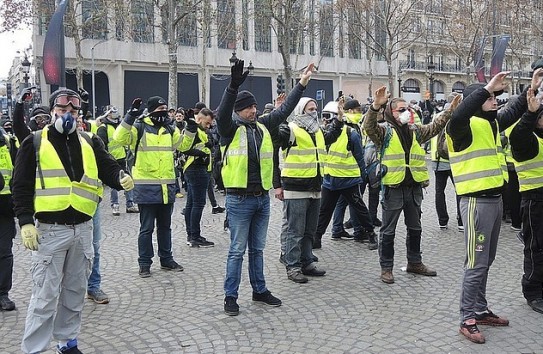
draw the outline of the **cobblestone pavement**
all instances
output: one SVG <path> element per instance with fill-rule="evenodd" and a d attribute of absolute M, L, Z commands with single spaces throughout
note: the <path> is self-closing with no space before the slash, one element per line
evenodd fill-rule
<path fill-rule="evenodd" d="M 223 282 L 230 235 L 223 230 L 224 213 L 213 215 L 208 204 L 203 217 L 203 235 L 216 243 L 214 248 L 192 249 L 185 244 L 184 222 L 180 212 L 186 200 L 178 199 L 174 210 L 172 227 L 174 258 L 185 267 L 184 272 L 174 273 L 160 270 L 157 257 L 152 268 L 152 278 L 143 279 L 138 276 L 137 253 L 138 215 L 121 213 L 120 217 L 112 217 L 107 200 L 102 203 L 102 289 L 111 297 L 109 305 L 98 305 L 86 299 L 79 348 L 86 353 L 470 353 L 543 353 L 543 317 L 530 309 L 522 296 L 520 282 L 522 274 L 522 247 L 509 225 L 503 224 L 497 257 L 490 273 L 488 285 L 488 299 L 493 311 L 510 319 L 511 325 L 505 328 L 483 327 L 488 343 L 481 345 L 473 344 L 458 334 L 460 281 L 462 276 L 463 250 L 463 237 L 454 224 L 447 230 L 439 230 L 434 209 L 433 185 L 426 191 L 423 206 L 423 261 L 438 270 L 438 277 L 415 276 L 400 270 L 406 265 L 405 250 L 405 228 L 401 217 L 397 234 L 395 268 L 396 283 L 388 286 L 379 280 L 380 270 L 376 251 L 369 251 L 366 246 L 352 241 L 331 241 L 329 233 L 323 237 L 323 249 L 315 252 L 320 259 L 319 265 L 328 271 L 325 277 L 312 279 L 306 284 L 296 284 L 287 279 L 285 268 L 278 262 L 281 207 L 280 201 L 273 200 L 265 258 L 265 274 L 269 289 L 284 302 L 282 307 L 274 308 L 252 302 L 245 261 L 239 300 L 241 311 L 238 317 L 226 316 L 223 311 Z M 10 295 L 17 305 L 17 311 L 0 313 L 0 353 L 15 353 L 19 351 L 31 288 L 29 269 L 30 252 L 24 250 L 18 235 L 14 245 L 15 264 L 13 288 Z M 448 197 L 451 220 L 455 220 L 452 186 L 448 188 Z M 220 204 L 224 204 L 224 197 L 217 193 Z"/>

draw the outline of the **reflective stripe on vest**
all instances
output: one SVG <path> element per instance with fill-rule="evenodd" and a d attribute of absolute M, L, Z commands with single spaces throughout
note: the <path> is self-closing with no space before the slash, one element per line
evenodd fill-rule
<path fill-rule="evenodd" d="M 326 161 L 324 165 L 324 174 L 336 177 L 360 177 L 361 175 L 360 168 L 356 160 L 352 154 L 348 149 L 349 136 L 348 135 L 350 131 L 346 125 L 343 126 L 341 134 L 335 142 L 329 146 L 326 157 Z"/>
<path fill-rule="evenodd" d="M 543 140 L 536 135 L 538 142 L 538 154 L 532 159 L 522 162 L 518 162 L 514 160 L 515 168 L 518 175 L 519 182 L 520 188 L 520 192 L 523 192 L 543 187 Z"/>
<path fill-rule="evenodd" d="M 232 142 L 227 146 L 221 146 L 221 150 L 223 158 L 223 165 L 221 171 L 224 186 L 227 188 L 247 188 L 248 180 L 248 146 L 247 131 L 245 126 L 242 125 L 237 128 Z M 259 154 L 261 181 L 263 189 L 268 190 L 272 188 L 273 168 L 273 146 L 271 136 L 266 127 L 262 124 L 257 122 L 256 125 L 262 131 L 263 136 Z"/>
<path fill-rule="evenodd" d="M 164 204 L 168 204 L 168 185 L 175 184 L 174 156 L 173 137 L 169 130 L 164 127 L 160 127 L 157 133 L 149 132 L 148 129 L 152 123 L 147 116 L 143 122 L 143 133 L 137 148 L 137 157 L 132 172 L 132 176 L 135 185 L 160 185 Z"/>
<path fill-rule="evenodd" d="M 386 148 L 381 162 L 387 167 L 387 172 L 381 181 L 385 185 L 398 185 L 405 179 L 406 169 L 409 168 L 415 182 L 424 182 L 429 180 L 429 176 L 425 160 L 425 152 L 416 139 L 416 134 L 412 133 L 412 139 L 409 157 L 409 163 L 406 162 L 405 153 L 399 137 L 395 129 L 391 129 L 391 136 L 389 145 Z"/>
<path fill-rule="evenodd" d="M 504 183 L 508 181 L 508 175 L 505 156 L 502 152 L 500 137 L 499 133 L 493 134 L 492 128 L 489 122 L 485 119 L 473 116 L 470 120 L 470 127 L 473 139 L 471 145 L 462 151 L 456 153 L 453 149 L 453 143 L 448 133 L 446 136 L 449 152 L 450 164 L 457 194 L 463 195 L 501 187 Z"/>
<path fill-rule="evenodd" d="M 47 135 L 49 127 L 45 127 L 41 132 L 41 141 L 38 154 L 39 164 L 42 172 L 41 176 L 36 172 L 35 191 L 35 212 L 53 212 L 66 210 L 70 206 L 82 213 L 92 217 L 96 210 L 102 189 L 101 184 L 98 179 L 98 169 L 94 152 L 92 147 L 85 138 L 78 134 L 81 148 L 83 167 L 83 176 L 80 181 L 71 181 L 65 170 L 63 165 L 53 145 L 48 140 Z"/>
<path fill-rule="evenodd" d="M 211 171 L 212 165 L 211 150 L 205 146 L 208 141 L 208 136 L 205 131 L 198 127 L 197 131 L 196 134 L 188 132 L 185 132 L 185 136 L 181 144 L 182 146 L 181 151 L 186 151 L 192 148 L 206 153 L 209 158 L 209 162 L 207 166 L 207 171 Z M 196 160 L 196 156 L 191 155 L 187 155 L 187 159 L 183 167 L 183 172 Z M 193 146 L 195 135 L 197 134 L 199 142 Z M 187 143 L 190 142 L 190 144 Z"/>
<path fill-rule="evenodd" d="M 281 172 L 281 177 L 302 178 L 311 178 L 317 176 L 318 171 L 322 175 L 321 169 L 325 161 L 326 154 L 324 137 L 320 128 L 315 134 L 315 143 L 307 131 L 291 121 L 288 125 L 295 137 L 296 145 L 283 150 L 283 168 Z"/>
<path fill-rule="evenodd" d="M 120 145 L 113 137 L 115 131 L 115 127 L 109 124 L 106 125 L 107 130 L 108 142 L 108 150 L 111 155 L 117 160 L 125 159 L 126 157 L 126 151 L 124 147 L 125 146 Z"/>
<path fill-rule="evenodd" d="M 8 146 L 6 145 L 0 147 L 0 171 L 5 182 L 4 186 L 2 190 L 0 190 L 0 195 L 6 195 L 11 194 L 10 187 L 10 183 L 12 176 L 13 166 Z M 6 141 L 8 141 L 9 137 L 5 136 Z"/>

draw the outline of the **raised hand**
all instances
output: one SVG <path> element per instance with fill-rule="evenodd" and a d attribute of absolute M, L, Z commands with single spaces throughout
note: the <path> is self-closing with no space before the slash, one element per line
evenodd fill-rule
<path fill-rule="evenodd" d="M 338 115 L 337 117 L 338 121 L 343 121 L 344 111 L 345 96 L 341 96 L 339 100 L 338 101 L 338 106 L 337 111 L 338 109 Z"/>
<path fill-rule="evenodd" d="M 447 111 L 454 112 L 462 100 L 462 96 L 460 95 L 456 95 L 453 99 Z"/>
<path fill-rule="evenodd" d="M 275 102 L 275 106 L 276 110 L 278 108 L 285 102 L 286 98 L 286 94 L 284 92 L 280 94 L 279 95 Z"/>
<path fill-rule="evenodd" d="M 247 77 L 249 73 L 247 69 L 244 73 L 243 68 L 244 70 L 244 61 L 238 59 L 231 68 L 231 76 L 230 87 L 234 89 L 238 89 L 243 83 Z"/>
<path fill-rule="evenodd" d="M 531 82 L 531 88 L 534 90 L 538 90 L 541 85 L 543 78 L 543 68 L 539 68 L 534 71 Z"/>
<path fill-rule="evenodd" d="M 315 71 L 315 67 L 314 63 L 310 63 L 306 68 L 302 74 L 300 76 L 300 84 L 302 84 L 305 88 L 309 82 L 311 78 L 313 71 Z"/>
<path fill-rule="evenodd" d="M 506 89 L 507 87 L 507 83 L 505 79 L 510 73 L 509 71 L 502 71 L 495 75 L 485 87 L 486 90 L 492 94 L 495 92 L 502 91 Z"/>
<path fill-rule="evenodd" d="M 538 92 L 537 89 L 529 88 L 527 92 L 527 98 L 528 110 L 533 113 L 537 112 L 537 111 L 540 107 L 541 102 L 540 98 L 537 97 L 536 93 Z"/>
<path fill-rule="evenodd" d="M 374 92 L 374 100 L 372 104 L 374 109 L 379 109 L 382 105 L 386 104 L 390 95 L 391 94 L 387 92 L 386 86 L 383 86 L 379 88 Z"/>
<path fill-rule="evenodd" d="M 32 98 L 32 90 L 36 89 L 35 85 L 30 87 L 27 87 L 22 89 L 18 100 L 17 102 L 19 103 L 23 103 L 26 101 L 30 101 Z"/>
<path fill-rule="evenodd" d="M 130 111 L 129 110 L 130 115 L 134 116 L 138 116 L 141 115 L 142 112 L 141 107 L 142 103 L 142 99 L 140 98 L 135 98 L 132 103 Z"/>

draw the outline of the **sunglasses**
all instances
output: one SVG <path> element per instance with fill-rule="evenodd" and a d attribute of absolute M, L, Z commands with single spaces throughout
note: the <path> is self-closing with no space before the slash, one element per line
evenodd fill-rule
<path fill-rule="evenodd" d="M 77 110 L 81 108 L 81 102 L 80 98 L 76 96 L 64 95 L 60 95 L 55 98 L 54 104 L 55 106 L 66 107 L 70 104 L 71 104 L 73 108 Z"/>

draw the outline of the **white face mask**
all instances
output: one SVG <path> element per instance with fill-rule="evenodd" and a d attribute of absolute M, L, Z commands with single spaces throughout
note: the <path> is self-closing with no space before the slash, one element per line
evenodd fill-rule
<path fill-rule="evenodd" d="M 411 112 L 408 110 L 407 110 L 403 112 L 399 115 L 399 120 L 402 125 L 408 124 L 410 122 L 411 116 Z"/>

